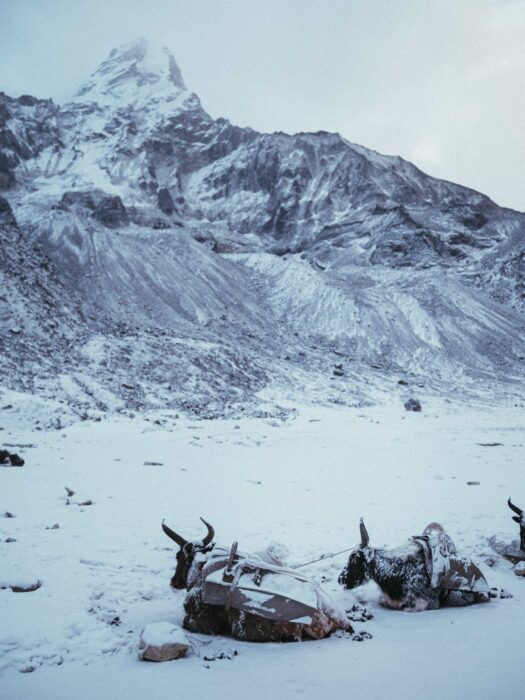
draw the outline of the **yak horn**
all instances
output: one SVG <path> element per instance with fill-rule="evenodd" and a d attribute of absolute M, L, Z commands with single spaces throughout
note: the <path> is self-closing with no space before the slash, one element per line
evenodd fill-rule
<path fill-rule="evenodd" d="M 162 528 L 165 533 L 168 537 L 176 542 L 181 548 L 185 546 L 188 541 L 176 533 L 167 526 L 165 524 L 163 520 L 162 524 Z"/>
<path fill-rule="evenodd" d="M 510 498 L 509 496 L 508 503 L 508 504 L 512 511 L 516 513 L 517 515 L 522 516 L 523 514 L 523 510 L 522 510 L 513 504 L 512 503 Z"/>
<path fill-rule="evenodd" d="M 215 534 L 214 529 L 210 524 L 201 517 L 201 521 L 204 523 L 207 528 L 208 532 L 202 543 L 203 547 L 207 546 L 211 543 L 213 539 Z"/>
<path fill-rule="evenodd" d="M 360 524 L 360 531 L 361 541 L 360 548 L 363 549 L 368 546 L 369 542 L 369 536 L 365 526 L 362 518 L 361 517 Z"/>

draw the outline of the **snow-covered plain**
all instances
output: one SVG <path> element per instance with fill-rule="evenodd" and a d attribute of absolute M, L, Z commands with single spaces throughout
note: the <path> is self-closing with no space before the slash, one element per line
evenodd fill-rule
<path fill-rule="evenodd" d="M 494 535 L 511 542 L 518 534 L 505 501 L 510 494 L 521 507 L 525 499 L 523 460 L 525 425 L 523 408 L 503 403 L 491 408 L 453 403 L 428 396 L 421 414 L 407 413 L 398 401 L 367 408 L 296 406 L 287 419 L 197 420 L 165 412 L 108 417 L 99 422 L 78 422 L 59 430 L 29 430 L 30 422 L 12 410 L 0 411 L 1 443 L 32 446 L 8 448 L 27 459 L 24 468 L 0 468 L 0 515 L 9 512 L 17 517 L 0 519 L 0 580 L 39 580 L 42 586 L 32 594 L 0 590 L 0 694 L 1 700 L 83 698 L 265 698 L 318 697 L 465 699 L 521 698 L 524 692 L 523 633 L 525 626 L 525 579 L 514 575 L 511 565 L 494 554 L 487 539 Z M 305 568 L 347 609 L 358 602 L 373 612 L 373 620 L 352 623 L 357 631 L 368 631 L 373 637 L 359 643 L 344 635 L 304 643 L 251 645 L 231 639 L 193 635 L 196 652 L 183 659 L 162 664 L 141 662 L 136 651 L 142 626 L 164 620 L 181 625 L 183 592 L 173 593 L 168 584 L 174 568 L 174 549 L 159 527 L 162 519 L 189 539 L 204 535 L 200 515 L 215 525 L 217 541 L 227 546 L 236 538 L 243 551 L 258 551 L 271 540 L 283 542 L 291 550 L 290 565 L 304 562 L 357 544 L 359 516 L 364 516 L 373 546 L 397 546 L 435 519 L 445 525 L 461 553 L 472 557 L 482 568 L 492 586 L 508 590 L 514 597 L 467 608 L 409 614 L 380 608 L 374 583 L 350 593 L 336 583 L 347 556 L 343 554 Z M 66 486 L 76 492 L 66 506 Z"/>

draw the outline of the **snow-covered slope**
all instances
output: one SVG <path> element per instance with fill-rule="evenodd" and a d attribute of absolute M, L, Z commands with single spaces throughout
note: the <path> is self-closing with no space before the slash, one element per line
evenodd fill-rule
<path fill-rule="evenodd" d="M 372 363 L 387 371 L 417 374 L 448 382 L 458 378 L 516 380 L 522 377 L 525 352 L 523 270 L 525 215 L 500 207 L 478 192 L 430 177 L 400 158 L 380 155 L 334 134 L 260 134 L 208 116 L 196 95 L 187 89 L 173 55 L 142 40 L 114 50 L 65 106 L 27 96 L 15 99 L 0 94 L 0 185 L 14 212 L 25 244 L 38 247 L 52 259 L 68 298 L 79 297 L 77 315 L 88 347 L 113 347 L 95 363 L 93 352 L 84 353 L 83 373 L 100 373 L 100 362 L 120 366 L 122 333 L 134 338 L 129 370 L 136 378 L 121 377 L 120 385 L 148 384 L 135 395 L 135 402 L 169 401 L 161 385 L 173 386 L 163 375 L 177 377 L 176 403 L 193 390 L 202 398 L 235 388 L 231 401 L 277 381 L 305 387 L 305 372 L 325 383 L 320 395 L 334 397 L 331 352 L 335 351 L 363 377 Z M 173 355 L 172 341 L 184 346 L 169 372 L 166 358 Z M 199 387 L 187 379 L 198 371 Z M 69 320 L 56 321 L 62 334 Z M 25 296 L 20 288 L 8 301 Z M 6 379 L 16 386 L 15 370 Z M 352 399 L 364 397 L 356 386 Z M 295 358 L 302 357 L 298 374 Z"/>
<path fill-rule="evenodd" d="M 27 461 L 23 469 L 0 467 L 0 512 L 10 511 L 15 518 L 0 518 L 0 580 L 11 585 L 41 581 L 41 588 L 31 594 L 0 590 L 0 696 L 8 700 L 67 700 L 78 695 L 86 700 L 154 697 L 159 700 L 223 700 L 357 697 L 378 700 L 388 697 L 410 700 L 493 700 L 501 695 L 519 699 L 523 694 L 523 628 L 525 624 L 525 580 L 490 548 L 489 536 L 510 542 L 519 534 L 505 501 L 510 493 L 523 508 L 523 408 L 460 408 L 438 399 L 427 403 L 422 414 L 400 414 L 398 403 L 361 409 L 300 406 L 295 420 L 192 421 L 165 411 L 77 424 L 60 431 L 36 432 L 21 429 L 19 413 L 2 411 L 6 442 L 26 444 L 19 449 Z M 289 564 L 302 564 L 357 545 L 360 516 L 364 516 L 373 546 L 398 547 L 435 519 L 446 527 L 461 555 L 473 559 L 492 585 L 514 596 L 467 608 L 450 608 L 411 614 L 382 608 L 375 583 L 348 592 L 336 582 L 349 554 L 340 554 L 304 568 L 345 610 L 364 605 L 374 617 L 353 622 L 354 629 L 372 636 L 357 644 L 347 635 L 297 644 L 252 644 L 221 636 L 190 635 L 195 645 L 185 660 L 149 665 L 137 659 L 137 645 L 142 626 L 164 620 L 182 624 L 184 592 L 170 590 L 176 551 L 160 528 L 162 517 L 186 538 L 202 537 L 201 515 L 214 525 L 218 543 L 228 547 L 236 539 L 244 552 L 262 551 L 272 539 L 290 548 Z M 66 506 L 66 485 L 76 493 Z M 233 648 L 239 653 L 233 658 L 224 653 Z M 88 498 L 93 505 L 78 506 Z"/>

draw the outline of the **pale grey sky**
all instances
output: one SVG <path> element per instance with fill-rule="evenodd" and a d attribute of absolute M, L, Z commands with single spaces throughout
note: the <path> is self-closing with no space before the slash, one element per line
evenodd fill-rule
<path fill-rule="evenodd" d="M 113 47 L 143 35 L 172 49 L 187 86 L 198 94 L 205 109 L 214 117 L 223 116 L 237 124 L 265 131 L 337 131 L 352 141 L 384 153 L 401 155 L 427 172 L 482 191 L 503 205 L 525 211 L 525 0 L 0 0 L 0 89 L 14 96 L 24 93 L 65 101 Z"/>

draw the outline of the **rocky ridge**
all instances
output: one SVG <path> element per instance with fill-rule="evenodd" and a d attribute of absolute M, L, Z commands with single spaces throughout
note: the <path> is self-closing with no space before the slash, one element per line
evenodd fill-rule
<path fill-rule="evenodd" d="M 112 404 L 129 406 L 198 404 L 207 405 L 214 397 L 220 406 L 250 400 L 265 387 L 290 385 L 325 400 L 364 401 L 402 373 L 450 387 L 461 378 L 465 386 L 497 380 L 507 387 L 521 384 L 525 342 L 523 263 L 525 214 L 502 208 L 475 191 L 430 177 L 400 158 L 380 155 L 334 134 L 261 134 L 209 116 L 185 85 L 173 55 L 141 41 L 114 50 L 65 106 L 27 96 L 12 98 L 0 93 L 0 185 L 6 202 L 1 234 L 12 258 L 3 269 L 39 268 L 46 259 L 54 274 L 38 281 L 32 279 L 5 295 L 3 317 L 11 324 L 16 304 L 30 306 L 49 348 L 59 348 L 63 337 L 74 338 L 75 352 L 48 350 L 51 361 L 45 384 L 53 393 L 78 376 L 68 399 L 87 406 Z M 4 333 L 2 351 L 13 357 L 46 356 L 29 332 Z M 42 371 L 37 360 L 25 371 L 25 360 L 3 369 L 0 381 L 12 387 L 33 388 Z M 345 371 L 338 387 L 333 384 L 333 358 L 344 357 Z M 48 303 L 33 297 L 38 284 L 52 297 Z M 384 374 L 376 384 L 375 366 Z"/>

